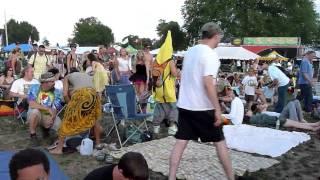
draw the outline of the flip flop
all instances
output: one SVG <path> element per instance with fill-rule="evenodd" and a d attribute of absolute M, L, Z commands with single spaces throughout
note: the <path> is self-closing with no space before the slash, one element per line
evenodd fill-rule
<path fill-rule="evenodd" d="M 57 147 L 58 143 L 58 141 L 55 141 L 54 143 L 46 148 L 46 150 L 50 151 L 51 150 L 55 149 Z"/>

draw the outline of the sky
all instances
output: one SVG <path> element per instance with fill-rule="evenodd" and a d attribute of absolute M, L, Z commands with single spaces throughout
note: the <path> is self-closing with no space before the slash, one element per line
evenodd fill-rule
<path fill-rule="evenodd" d="M 5 22 L 4 17 L 5 11 L 7 22 L 11 17 L 19 21 L 27 21 L 38 29 L 40 36 L 40 42 L 45 37 L 53 44 L 59 43 L 61 45 L 67 43 L 67 39 L 72 36 L 75 23 L 79 21 L 79 19 L 93 16 L 98 18 L 102 23 L 110 27 L 114 34 L 116 42 L 120 42 L 122 38 L 130 34 L 137 35 L 140 37 L 152 38 L 158 38 L 156 31 L 156 27 L 160 19 L 163 19 L 167 21 L 176 21 L 181 25 L 183 24 L 183 20 L 181 10 L 184 0 L 56 0 L 52 1 L 30 0 L 19 0 L 9 1 L 1 2 L 0 13 L 0 25 L 2 26 Z"/>
<path fill-rule="evenodd" d="M 9 1 L 1 2 L 0 13 L 0 25 L 4 25 L 4 12 L 6 12 L 7 22 L 11 17 L 19 21 L 27 21 L 36 27 L 40 33 L 40 42 L 46 37 L 52 45 L 58 43 L 61 45 L 66 44 L 68 38 L 72 37 L 74 24 L 81 18 L 84 18 L 92 16 L 96 17 L 104 24 L 111 28 L 115 36 L 115 41 L 120 42 L 124 36 L 131 34 L 153 39 L 158 37 L 156 33 L 156 27 L 160 19 L 163 19 L 167 21 L 176 21 L 181 25 L 183 25 L 183 18 L 181 12 L 181 10 L 184 0 L 56 0 L 52 1 L 30 0 L 14 0 Z M 320 13 L 320 0 L 314 0 L 317 12 Z"/>

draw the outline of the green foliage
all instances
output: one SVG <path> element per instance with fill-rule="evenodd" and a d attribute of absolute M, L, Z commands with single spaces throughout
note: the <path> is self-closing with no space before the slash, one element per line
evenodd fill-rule
<path fill-rule="evenodd" d="M 176 51 L 180 50 L 184 50 L 186 49 L 188 44 L 187 41 L 186 34 L 182 29 L 178 23 L 173 21 L 167 22 L 166 21 L 161 19 L 160 21 L 159 19 L 159 23 L 156 30 L 157 30 L 157 33 L 160 38 L 160 39 L 156 44 L 157 48 L 158 46 L 159 48 L 164 41 L 169 30 L 171 31 L 172 37 L 173 49 Z"/>
<path fill-rule="evenodd" d="M 19 22 L 13 19 L 10 19 L 7 24 L 8 34 L 8 38 L 9 44 L 12 43 L 17 42 L 24 43 L 28 43 L 29 37 L 31 36 L 32 41 L 38 41 L 39 39 L 39 33 L 36 27 L 32 25 L 25 21 Z M 3 35 L 5 36 L 5 34 Z M 5 39 L 5 37 L 3 38 Z"/>
<path fill-rule="evenodd" d="M 312 0 L 241 0 L 186 0 L 182 9 L 182 13 L 185 20 L 185 27 L 190 38 L 198 37 L 200 28 L 204 23 L 212 21 L 219 23 L 225 32 L 225 37 L 253 37 L 257 36 L 270 37 L 288 36 L 293 37 L 301 37 L 303 43 L 308 44 L 315 43 L 319 38 L 320 33 L 319 30 L 320 26 L 319 17 L 314 8 L 314 4 Z"/>
<path fill-rule="evenodd" d="M 104 45 L 108 45 L 114 42 L 114 36 L 111 29 L 107 26 L 102 24 L 97 18 L 93 17 L 89 17 L 87 18 L 82 18 L 75 24 L 74 29 L 74 37 L 72 41 L 70 42 L 74 42 L 82 46 L 87 46 Z"/>
<path fill-rule="evenodd" d="M 152 46 L 152 40 L 148 38 L 139 38 L 139 36 L 135 35 L 129 35 L 125 37 L 121 40 L 124 41 L 127 39 L 127 43 L 124 43 L 120 46 L 125 47 L 127 47 L 129 44 L 136 49 L 143 49 L 144 45 L 147 45 L 145 44 Z"/>

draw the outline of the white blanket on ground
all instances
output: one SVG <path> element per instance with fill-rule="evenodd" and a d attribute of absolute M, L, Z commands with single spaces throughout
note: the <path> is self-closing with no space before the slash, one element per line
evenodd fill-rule
<path fill-rule="evenodd" d="M 229 148 L 234 149 L 245 152 L 256 153 L 262 155 L 267 155 L 272 157 L 276 157 L 280 156 L 288 151 L 292 148 L 306 141 L 310 140 L 310 136 L 308 134 L 299 132 L 292 132 L 276 130 L 276 129 L 258 127 L 247 125 L 241 124 L 243 125 L 227 125 L 223 127 L 224 134 L 226 139 L 227 145 Z"/>

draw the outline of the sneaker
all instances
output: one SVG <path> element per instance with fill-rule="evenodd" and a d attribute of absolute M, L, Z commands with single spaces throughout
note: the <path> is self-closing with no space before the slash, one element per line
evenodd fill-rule
<path fill-rule="evenodd" d="M 153 129 L 153 133 L 155 134 L 159 134 L 160 130 L 160 126 L 154 126 Z"/>
<path fill-rule="evenodd" d="M 168 135 L 171 136 L 175 135 L 177 131 L 177 127 L 174 123 L 174 125 L 171 125 L 168 129 Z"/>
<path fill-rule="evenodd" d="M 30 142 L 32 147 L 36 147 L 40 146 L 40 143 L 36 135 L 34 134 L 35 135 L 31 135 L 30 139 L 31 137 Z"/>

